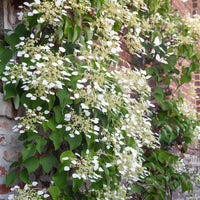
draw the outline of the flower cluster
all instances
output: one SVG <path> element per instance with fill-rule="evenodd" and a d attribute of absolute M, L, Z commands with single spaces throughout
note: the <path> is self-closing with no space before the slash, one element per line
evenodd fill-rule
<path fill-rule="evenodd" d="M 18 185 L 17 187 L 17 185 L 12 188 L 11 187 L 11 191 L 17 193 L 17 195 L 13 194 L 11 194 L 8 196 L 8 200 L 25 200 L 29 199 L 34 200 L 44 200 L 51 196 L 48 193 L 47 195 L 47 190 L 43 189 L 37 188 L 37 184 L 39 184 L 35 181 L 30 184 L 26 184 L 22 190 Z"/>

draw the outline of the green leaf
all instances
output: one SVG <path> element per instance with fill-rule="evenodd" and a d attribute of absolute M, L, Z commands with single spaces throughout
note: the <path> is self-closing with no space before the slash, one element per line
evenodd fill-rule
<path fill-rule="evenodd" d="M 73 32 L 73 37 L 71 41 L 71 42 L 75 42 L 78 38 L 79 34 L 78 30 L 79 31 L 79 28 L 80 28 L 79 26 L 75 25 Z M 77 27 L 78 27 L 79 27 L 78 29 Z"/>
<path fill-rule="evenodd" d="M 68 30 L 68 42 L 71 42 L 72 38 L 73 38 L 74 32 L 72 28 L 70 27 Z"/>
<path fill-rule="evenodd" d="M 53 199 L 54 200 L 59 200 L 60 192 L 60 190 L 58 186 L 52 186 L 48 189 Z"/>
<path fill-rule="evenodd" d="M 50 110 L 53 108 L 55 100 L 55 95 L 48 95 L 49 103 L 48 102 L 49 107 L 49 111 Z"/>
<path fill-rule="evenodd" d="M 43 137 L 39 137 L 36 139 L 37 145 L 36 146 L 36 150 L 41 154 L 44 146 L 45 146 L 47 142 Z"/>
<path fill-rule="evenodd" d="M 28 183 L 29 181 L 29 176 L 28 172 L 26 168 L 22 169 L 19 175 L 20 179 L 25 183 Z"/>
<path fill-rule="evenodd" d="M 89 30 L 91 29 L 86 27 L 84 28 L 85 36 L 87 41 L 92 39 L 93 35 L 93 31 L 91 30 Z"/>
<path fill-rule="evenodd" d="M 55 119 L 57 123 L 59 123 L 63 122 L 64 118 L 64 116 L 60 107 L 61 106 L 57 106 L 53 108 L 53 109 L 55 113 Z"/>
<path fill-rule="evenodd" d="M 17 34 L 14 33 L 10 35 L 6 35 L 5 33 L 4 37 L 6 42 L 11 46 L 13 50 L 16 50 L 15 44 L 16 46 L 20 41 L 20 40 L 17 35 Z"/>
<path fill-rule="evenodd" d="M 19 109 L 20 103 L 20 98 L 18 94 L 17 94 L 13 101 L 14 103 L 15 109 Z"/>
<path fill-rule="evenodd" d="M 158 160 L 162 163 L 166 163 L 170 155 L 165 151 L 164 150 L 160 150 L 158 157 Z"/>
<path fill-rule="evenodd" d="M 57 164 L 58 164 L 58 160 L 57 159 L 54 155 L 50 154 L 49 154 L 45 156 L 40 158 L 40 163 L 42 166 L 44 170 L 47 174 L 49 173 L 52 167 L 53 166 Z"/>
<path fill-rule="evenodd" d="M 35 157 L 32 157 L 28 158 L 28 159 L 24 161 L 24 165 L 27 169 L 29 174 L 30 173 L 34 171 L 38 168 L 39 164 L 39 160 Z"/>
<path fill-rule="evenodd" d="M 8 48 L 6 48 L 0 47 L 0 61 L 1 61 L 5 64 L 7 64 L 13 56 L 13 51 Z"/>
<path fill-rule="evenodd" d="M 185 75 L 181 75 L 180 81 L 182 85 L 183 84 L 186 82 L 186 78 Z"/>
<path fill-rule="evenodd" d="M 13 171 L 9 173 L 6 175 L 6 187 L 12 186 L 11 185 L 15 182 L 14 181 L 18 179 L 18 175 L 17 172 Z"/>
<path fill-rule="evenodd" d="M 19 37 L 24 36 L 25 38 L 29 36 L 29 30 L 28 32 L 25 25 L 21 23 L 22 24 L 17 25 L 17 26 L 14 31 L 17 36 Z"/>
<path fill-rule="evenodd" d="M 174 131 L 170 134 L 170 140 L 169 141 L 170 143 L 177 138 L 178 134 Z"/>
<path fill-rule="evenodd" d="M 59 132 L 53 132 L 51 133 L 49 138 L 52 140 L 56 151 L 60 146 L 63 140 L 63 135 L 61 131 L 57 131 Z"/>
<path fill-rule="evenodd" d="M 68 134 L 64 136 L 65 140 L 67 140 L 70 145 L 70 150 L 74 150 L 76 148 L 81 145 L 82 139 L 81 133 L 80 135 L 75 135 L 74 138 L 71 138 Z"/>
<path fill-rule="evenodd" d="M 68 29 L 72 27 L 71 23 L 69 19 L 66 19 L 64 27 L 64 36 L 67 34 L 68 30 Z"/>
<path fill-rule="evenodd" d="M 184 182 L 181 182 L 182 193 L 185 193 L 183 192 L 187 191 L 187 183 L 183 181 Z"/>
<path fill-rule="evenodd" d="M 64 34 L 62 29 L 60 28 L 58 31 L 58 38 L 59 42 L 61 42 L 63 38 Z"/>
<path fill-rule="evenodd" d="M 58 91 L 56 94 L 59 99 L 61 108 L 62 111 L 66 105 L 71 103 L 70 96 L 70 94 L 67 88 L 65 88 L 63 89 Z"/>
<path fill-rule="evenodd" d="M 29 144 L 27 145 L 23 148 L 22 155 L 23 160 L 25 160 L 30 157 L 31 157 L 35 154 L 36 150 L 36 145 L 34 144 Z"/>
<path fill-rule="evenodd" d="M 173 130 L 172 129 L 169 125 L 165 124 L 164 126 L 166 130 L 170 133 L 172 133 Z"/>
<path fill-rule="evenodd" d="M 76 158 L 76 157 L 72 151 L 66 151 L 62 153 L 60 157 L 60 160 L 62 164 L 64 162 L 63 158 L 67 158 L 65 157 L 72 158 Z"/>
<path fill-rule="evenodd" d="M 10 98 L 13 98 L 17 96 L 17 93 L 16 86 L 12 84 L 6 84 L 4 87 L 4 99 L 6 100 Z"/>
<path fill-rule="evenodd" d="M 66 187 L 67 183 L 67 180 L 68 172 L 64 171 L 60 172 L 58 172 L 53 176 L 53 180 L 56 186 L 57 186 L 61 189 L 65 187 Z"/>
<path fill-rule="evenodd" d="M 54 131 L 58 130 L 56 128 L 56 123 L 54 118 L 52 118 L 48 120 L 47 124 L 50 129 Z"/>
<path fill-rule="evenodd" d="M 73 188 L 72 189 L 74 193 L 76 193 L 80 187 L 81 187 L 83 183 L 83 179 L 81 178 L 82 179 L 74 178 L 73 179 Z"/>
<path fill-rule="evenodd" d="M 153 96 L 159 104 L 160 103 L 162 102 L 164 98 L 162 97 L 164 96 L 158 93 L 154 93 Z"/>

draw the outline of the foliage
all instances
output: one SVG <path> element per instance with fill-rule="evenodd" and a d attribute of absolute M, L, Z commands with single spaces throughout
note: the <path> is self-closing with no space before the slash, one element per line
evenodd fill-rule
<path fill-rule="evenodd" d="M 12 98 L 17 109 L 22 104 L 26 109 L 25 114 L 16 118 L 20 123 L 13 129 L 21 133 L 19 139 L 25 142 L 20 160 L 11 165 L 11 173 L 7 175 L 7 186 L 11 185 L 18 178 L 27 183 L 34 177 L 41 187 L 46 187 L 54 200 L 61 198 L 66 199 L 129 199 L 134 192 L 138 199 L 158 199 L 171 198 L 173 192 L 181 184 L 183 192 L 193 190 L 189 177 L 181 163 L 179 156 L 172 153 L 172 149 L 176 147 L 182 154 L 186 152 L 188 144 L 191 143 L 195 130 L 198 130 L 198 122 L 195 115 L 190 115 L 192 108 L 188 111 L 182 108 L 183 100 L 180 94 L 169 100 L 167 93 L 171 81 L 175 82 L 178 90 L 181 85 L 190 81 L 192 72 L 196 70 L 199 63 L 199 57 L 198 48 L 199 36 L 194 27 L 198 25 L 195 20 L 188 19 L 182 20 L 177 12 L 172 12 L 169 1 L 146 0 L 146 1 L 116 0 L 67 1 L 63 0 L 45 1 L 36 0 L 32 3 L 24 3 L 27 11 L 19 13 L 19 19 L 22 20 L 11 35 L 6 35 L 0 47 L 0 55 L 2 70 L 2 77 L 5 99 Z M 133 57 L 132 68 L 118 67 L 119 54 L 122 50 L 120 46 L 124 41 Z M 156 85 L 151 89 L 146 83 L 153 79 Z M 190 67 L 185 66 L 181 59 L 191 60 Z M 22 168 L 19 174 L 13 171 L 18 165 Z M 149 100 L 151 92 L 156 108 Z M 180 68 L 175 66 L 178 61 Z"/>

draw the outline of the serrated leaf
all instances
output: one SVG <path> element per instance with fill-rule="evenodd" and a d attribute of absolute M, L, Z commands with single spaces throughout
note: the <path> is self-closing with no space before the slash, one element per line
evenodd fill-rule
<path fill-rule="evenodd" d="M 19 175 L 20 179 L 25 183 L 28 183 L 29 181 L 29 175 L 27 169 L 23 168 L 25 169 L 22 169 Z"/>
<path fill-rule="evenodd" d="M 56 94 L 59 99 L 61 108 L 62 111 L 66 105 L 66 104 L 70 103 L 70 94 L 67 88 L 65 88 L 63 89 L 58 91 Z"/>
<path fill-rule="evenodd" d="M 13 98 L 17 96 L 17 93 L 16 86 L 12 84 L 6 84 L 4 87 L 4 99 L 6 100 L 10 98 Z"/>
<path fill-rule="evenodd" d="M 72 189 L 74 193 L 76 193 L 80 187 L 81 187 L 83 183 L 83 179 L 81 178 L 82 179 L 74 178 L 73 179 L 73 188 Z"/>
<path fill-rule="evenodd" d="M 72 28 L 70 27 L 68 30 L 68 42 L 71 42 L 72 38 L 73 38 L 74 32 Z"/>
<path fill-rule="evenodd" d="M 66 140 L 67 140 L 70 146 L 70 150 L 74 150 L 76 148 L 81 145 L 82 139 L 81 133 L 80 135 L 75 135 L 74 138 L 71 138 L 68 134 L 64 137 L 65 139 Z"/>
<path fill-rule="evenodd" d="M 41 154 L 44 146 L 45 146 L 47 142 L 44 138 L 40 137 L 36 139 L 37 145 L 36 146 L 36 150 Z"/>
<path fill-rule="evenodd" d="M 14 33 L 10 35 L 6 35 L 5 33 L 4 37 L 6 42 L 11 46 L 13 50 L 17 50 L 16 49 L 15 45 L 19 43 L 20 41 L 20 40 L 17 35 L 17 34 Z"/>
<path fill-rule="evenodd" d="M 13 100 L 15 108 L 15 109 L 19 109 L 20 103 L 20 98 L 18 94 L 17 94 L 15 98 Z"/>
<path fill-rule="evenodd" d="M 70 20 L 68 19 L 66 19 L 64 27 L 64 36 L 67 34 L 68 30 L 68 29 L 72 27 L 71 24 Z"/>
<path fill-rule="evenodd" d="M 53 166 L 57 164 L 58 164 L 58 160 L 57 159 L 54 155 L 50 154 L 49 154 L 45 156 L 40 158 L 40 163 L 42 166 L 44 170 L 47 174 L 49 173 L 52 167 Z"/>
<path fill-rule="evenodd" d="M 57 186 L 61 189 L 65 187 L 66 187 L 67 183 L 67 180 L 68 172 L 64 171 L 60 171 L 62 172 L 58 172 L 53 176 L 53 180 L 56 186 Z"/>
<path fill-rule="evenodd" d="M 13 171 L 9 173 L 6 175 L 6 187 L 8 187 L 12 185 L 15 181 L 16 180 L 18 179 L 18 175 L 17 172 Z"/>
<path fill-rule="evenodd" d="M 52 186 L 48 189 L 53 199 L 54 200 L 59 200 L 60 192 L 60 190 L 58 186 Z"/>
<path fill-rule="evenodd" d="M 153 96 L 159 104 L 160 103 L 163 101 L 163 95 L 162 95 L 158 93 L 154 93 Z"/>
<path fill-rule="evenodd" d="M 50 129 L 54 131 L 58 130 L 56 128 L 56 123 L 54 118 L 52 118 L 48 120 L 47 124 Z"/>
<path fill-rule="evenodd" d="M 55 113 L 55 119 L 57 123 L 59 123 L 63 122 L 64 118 L 64 116 L 60 107 L 61 106 L 57 106 L 53 108 L 53 109 Z"/>
<path fill-rule="evenodd" d="M 57 132 L 53 132 L 51 133 L 49 138 L 51 139 L 54 145 L 56 151 L 58 148 L 59 148 L 63 140 L 63 136 L 61 131 Z"/>
<path fill-rule="evenodd" d="M 76 39 L 78 39 L 80 34 L 82 30 L 80 26 L 76 25 L 74 28 L 74 33 L 73 37 L 71 41 L 74 42 L 78 40 Z"/>
<path fill-rule="evenodd" d="M 13 56 L 13 51 L 11 49 L 7 48 L 0 47 L 0 61 L 1 61 L 5 64 L 7 64 Z"/>
<path fill-rule="evenodd" d="M 31 157 L 29 158 L 26 160 L 25 160 L 23 164 L 24 164 L 24 165 L 27 169 L 29 173 L 30 173 L 36 170 L 39 166 L 39 160 L 35 157 Z"/>
<path fill-rule="evenodd" d="M 66 151 L 62 153 L 60 157 L 60 160 L 62 164 L 64 162 L 63 158 L 67 158 L 65 157 L 72 158 L 76 158 L 76 157 L 72 151 Z"/>
<path fill-rule="evenodd" d="M 22 155 L 23 160 L 25 160 L 30 157 L 31 157 L 35 154 L 36 150 L 36 145 L 34 144 L 27 144 L 29 145 L 25 145 L 27 146 L 23 148 Z"/>

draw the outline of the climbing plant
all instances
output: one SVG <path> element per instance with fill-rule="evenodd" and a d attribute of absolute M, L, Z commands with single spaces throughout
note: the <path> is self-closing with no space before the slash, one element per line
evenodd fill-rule
<path fill-rule="evenodd" d="M 62 0 L 44 1 L 36 0 L 31 3 L 24 2 L 24 12 L 17 13 L 21 22 L 10 35 L 6 35 L 0 47 L 1 80 L 3 81 L 4 99 L 12 98 L 16 108 L 23 107 L 25 110 L 23 115 L 16 118 L 18 124 L 12 129 L 20 133 L 19 139 L 24 142 L 24 148 L 18 162 L 12 163 L 10 172 L 6 178 L 7 186 L 13 185 L 18 178 L 27 184 L 32 181 L 38 182 L 38 189 L 35 182 L 26 186 L 24 190 L 16 189 L 23 198 L 33 197 L 37 199 L 41 198 L 64 199 L 128 199 L 135 197 L 142 199 L 159 199 L 170 198 L 173 191 L 181 184 L 183 192 L 192 190 L 192 185 L 180 159 L 180 155 L 175 155 L 171 152 L 173 147 L 178 147 L 181 153 L 185 152 L 198 127 L 198 122 L 195 113 L 191 117 L 191 110 L 182 109 L 183 101 L 180 94 L 169 100 L 166 96 L 166 90 L 162 89 L 161 85 L 169 86 L 172 80 L 177 84 L 177 89 L 183 84 L 191 81 L 191 72 L 197 69 L 199 56 L 198 49 L 199 38 L 196 21 L 189 18 L 182 20 L 176 12 L 171 12 L 169 1 L 141 0 L 134 1 L 128 0 L 89 0 L 70 1 Z M 126 68 L 118 65 L 122 42 L 125 42 L 132 57 L 132 67 Z M 192 60 L 189 67 L 182 66 L 181 58 Z M 152 79 L 156 82 L 155 87 L 150 88 L 147 82 Z M 37 192 L 39 188 L 46 188 L 45 193 Z M 175 66 L 177 62 L 181 65 L 180 69 Z M 154 98 L 155 106 L 149 99 Z M 173 75 L 179 75 L 181 70 L 181 78 Z M 51 197 L 46 192 L 48 191 Z"/>

